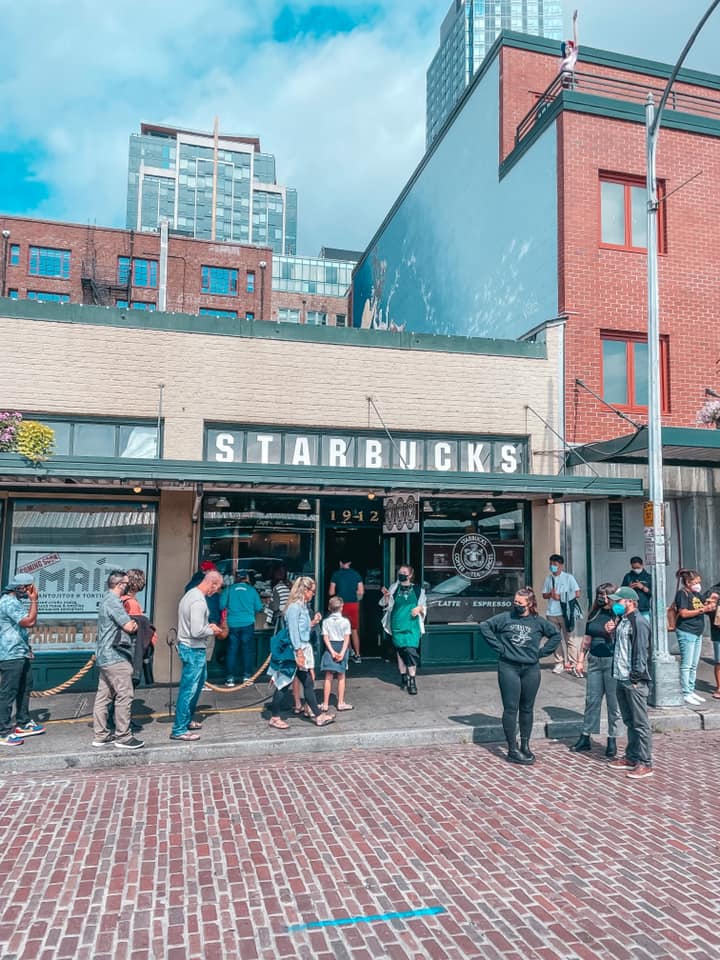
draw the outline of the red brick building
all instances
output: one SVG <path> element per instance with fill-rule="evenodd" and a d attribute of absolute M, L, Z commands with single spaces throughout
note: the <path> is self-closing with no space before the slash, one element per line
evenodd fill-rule
<path fill-rule="evenodd" d="M 355 325 L 417 333 L 530 338 L 551 319 L 564 326 L 564 340 L 547 436 L 582 448 L 557 467 L 587 474 L 647 478 L 647 231 L 645 105 L 650 92 L 658 104 L 672 66 L 581 46 L 575 76 L 559 77 L 560 43 L 542 38 L 503 32 L 374 236 L 353 274 L 352 313 Z M 720 393 L 720 342 L 716 318 L 720 282 L 720 76 L 681 70 L 661 121 L 657 163 L 660 197 L 659 278 L 665 491 L 670 507 L 666 524 L 670 534 L 669 587 L 673 589 L 676 564 L 695 566 L 713 583 L 720 575 L 716 565 L 720 549 L 720 439 L 715 430 L 698 429 L 696 418 L 709 388 Z M 620 502 L 567 509 L 559 513 L 565 548 L 578 579 L 589 589 L 602 579 L 615 581 L 627 571 L 629 555 L 644 550 L 642 511 Z M 532 423 L 538 401 L 519 384 Z"/>
<path fill-rule="evenodd" d="M 165 286 L 165 311 L 231 318 L 315 323 L 320 314 L 325 325 L 346 325 L 347 297 L 318 295 L 310 292 L 273 291 L 273 254 L 271 248 L 201 240 L 170 234 L 167 246 L 167 278 L 163 284 L 160 234 L 0 215 L 0 294 L 16 299 L 88 304 L 145 310 L 162 309 Z"/>
<path fill-rule="evenodd" d="M 554 122 L 557 143 L 558 265 L 558 313 L 567 316 L 565 354 L 566 435 L 570 442 L 596 441 L 623 433 L 620 419 L 575 382 L 577 377 L 600 396 L 641 424 L 647 421 L 646 389 L 647 287 L 644 102 L 651 91 L 658 103 L 670 67 L 582 48 L 573 89 L 564 89 L 557 78 L 557 57 L 548 53 L 505 46 L 501 49 L 502 103 L 502 163 L 523 148 L 523 137 L 533 137 L 533 126 Z M 697 411 L 704 401 L 704 388 L 720 386 L 717 363 L 720 349 L 716 322 L 720 276 L 720 77 L 687 73 L 675 85 L 664 116 L 657 165 L 660 196 L 672 194 L 660 207 L 659 252 L 663 425 L 695 427 Z"/>

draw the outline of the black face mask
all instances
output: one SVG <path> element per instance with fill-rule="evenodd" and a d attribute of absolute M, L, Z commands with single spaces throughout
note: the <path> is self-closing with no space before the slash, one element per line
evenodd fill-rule
<path fill-rule="evenodd" d="M 403 584 L 409 582 L 410 578 L 408 574 L 398 574 L 398 581 Z"/>
<path fill-rule="evenodd" d="M 596 603 L 601 607 L 605 607 L 608 603 L 608 596 L 604 594 L 596 594 Z"/>
<path fill-rule="evenodd" d="M 523 616 L 527 613 L 529 608 L 526 606 L 514 603 L 513 606 L 513 612 L 518 616 Z"/>

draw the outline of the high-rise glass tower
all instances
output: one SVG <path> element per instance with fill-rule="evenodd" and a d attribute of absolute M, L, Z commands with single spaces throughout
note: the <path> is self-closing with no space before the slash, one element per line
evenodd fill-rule
<path fill-rule="evenodd" d="M 297 251 L 297 194 L 295 189 L 277 184 L 274 156 L 262 152 L 258 138 L 197 132 L 142 122 L 140 134 L 131 134 L 129 150 L 127 209 L 127 228 L 146 231 L 158 230 L 162 219 L 167 218 L 171 228 L 197 238 L 270 246 L 275 254 L 295 255 Z"/>
<path fill-rule="evenodd" d="M 426 93 L 426 146 L 430 146 L 450 112 L 459 99 L 501 30 L 510 30 L 558 39 L 562 38 L 562 0 L 453 0 L 442 24 L 440 34 L 440 44 L 427 72 Z"/>

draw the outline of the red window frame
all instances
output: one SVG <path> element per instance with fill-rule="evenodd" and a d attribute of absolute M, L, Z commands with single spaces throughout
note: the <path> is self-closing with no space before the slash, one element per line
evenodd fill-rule
<path fill-rule="evenodd" d="M 637 404 L 635 400 L 635 351 L 630 349 L 631 345 L 638 343 L 647 344 L 647 335 L 639 333 L 628 333 L 616 331 L 600 331 L 600 375 L 601 395 L 603 394 L 604 374 L 603 343 L 607 341 L 624 342 L 626 346 L 626 379 L 628 403 L 622 404 L 604 399 L 618 409 L 626 412 L 647 413 L 647 405 Z M 660 370 L 661 410 L 662 414 L 670 414 L 669 336 L 663 335 L 660 339 Z"/>
<path fill-rule="evenodd" d="M 599 245 L 602 249 L 617 250 L 623 250 L 628 252 L 647 253 L 647 246 L 632 246 L 632 208 L 631 187 L 638 187 L 646 188 L 646 178 L 637 176 L 612 173 L 600 171 L 598 186 L 599 234 Z M 606 243 L 602 238 L 602 183 L 611 183 L 618 184 L 624 187 L 624 210 L 625 242 L 621 244 Z M 658 210 L 658 253 L 663 254 L 667 253 L 666 234 L 665 205 L 663 201 L 665 194 L 665 182 L 658 180 L 657 184 L 659 205 Z"/>

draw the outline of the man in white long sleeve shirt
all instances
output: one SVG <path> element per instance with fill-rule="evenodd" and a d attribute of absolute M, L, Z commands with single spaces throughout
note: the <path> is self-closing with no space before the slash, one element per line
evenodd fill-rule
<path fill-rule="evenodd" d="M 202 581 L 183 595 L 178 608 L 178 630 L 177 651 L 182 663 L 182 671 L 178 694 L 174 725 L 169 739 L 187 741 L 199 740 L 199 734 L 195 732 L 201 725 L 192 719 L 207 675 L 206 656 L 208 640 L 221 632 L 221 626 L 209 622 L 207 598 L 219 592 L 223 586 L 223 577 L 216 569 L 206 573 Z"/>

